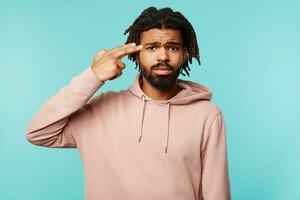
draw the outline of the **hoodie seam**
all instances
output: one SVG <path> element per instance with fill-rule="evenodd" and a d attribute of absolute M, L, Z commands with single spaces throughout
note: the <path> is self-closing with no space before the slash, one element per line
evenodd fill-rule
<path fill-rule="evenodd" d="M 211 128 L 215 121 L 218 117 L 218 116 L 222 114 L 222 111 L 219 111 L 215 116 L 213 119 L 211 124 L 210 125 L 208 132 L 208 138 L 210 138 L 211 132 Z"/>
<path fill-rule="evenodd" d="M 208 131 L 208 135 L 204 145 L 203 152 L 201 152 L 201 157 L 203 157 L 204 159 L 206 152 L 206 150 L 208 142 L 210 139 L 212 133 L 211 132 L 212 125 L 213 125 L 215 121 L 218 117 L 219 116 L 222 114 L 222 111 L 219 111 L 214 117 L 209 127 Z"/>

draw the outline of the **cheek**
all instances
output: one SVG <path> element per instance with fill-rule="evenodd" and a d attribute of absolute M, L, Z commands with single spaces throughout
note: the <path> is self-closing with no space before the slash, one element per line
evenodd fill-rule
<path fill-rule="evenodd" d="M 183 61 L 183 56 L 179 55 L 181 54 L 175 54 L 177 55 L 173 55 L 170 60 L 172 63 L 177 64 L 181 64 Z"/>
<path fill-rule="evenodd" d="M 144 64 L 145 65 L 153 65 L 153 64 L 155 61 L 155 57 L 151 54 L 144 52 L 140 52 L 139 56 L 140 62 Z"/>

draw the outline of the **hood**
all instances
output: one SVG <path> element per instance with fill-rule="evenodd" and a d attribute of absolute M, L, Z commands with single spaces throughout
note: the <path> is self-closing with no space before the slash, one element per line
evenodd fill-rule
<path fill-rule="evenodd" d="M 211 100 L 212 96 L 212 93 L 209 88 L 201 84 L 190 81 L 178 79 L 177 84 L 182 90 L 178 94 L 171 98 L 167 100 L 155 100 L 145 94 L 142 90 L 140 86 L 140 82 L 142 81 L 142 77 L 139 73 L 135 78 L 132 85 L 128 89 L 132 95 L 138 98 L 142 101 L 141 112 L 139 140 L 137 141 L 141 142 L 143 133 L 143 125 L 145 109 L 145 104 L 149 101 L 159 104 L 166 104 L 168 109 L 167 120 L 167 126 L 166 139 L 165 154 L 168 150 L 169 139 L 170 135 L 169 131 L 170 119 L 171 106 L 174 105 L 190 104 L 195 101 L 204 100 Z"/>

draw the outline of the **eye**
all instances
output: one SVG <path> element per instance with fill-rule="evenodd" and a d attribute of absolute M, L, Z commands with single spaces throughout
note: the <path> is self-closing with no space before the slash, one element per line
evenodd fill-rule
<path fill-rule="evenodd" d="M 146 48 L 146 49 L 150 51 L 153 51 L 157 48 L 154 46 L 150 46 Z"/>
<path fill-rule="evenodd" d="M 178 48 L 174 46 L 169 48 L 171 49 L 169 50 L 173 51 L 177 51 L 178 49 Z"/>

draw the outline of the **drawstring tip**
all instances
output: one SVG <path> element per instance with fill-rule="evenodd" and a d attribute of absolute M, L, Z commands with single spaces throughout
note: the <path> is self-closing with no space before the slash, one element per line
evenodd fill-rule
<path fill-rule="evenodd" d="M 141 141 L 141 137 L 139 137 L 139 144 Z"/>
<path fill-rule="evenodd" d="M 165 147 L 165 153 L 167 153 L 167 147 Z"/>

